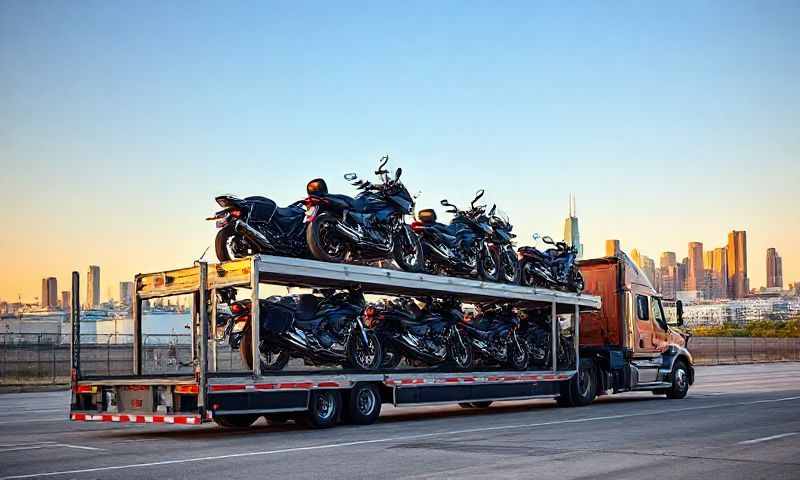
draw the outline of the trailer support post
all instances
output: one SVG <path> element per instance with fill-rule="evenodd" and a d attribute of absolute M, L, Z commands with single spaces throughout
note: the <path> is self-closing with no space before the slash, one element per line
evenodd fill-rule
<path fill-rule="evenodd" d="M 257 258 L 259 257 L 255 254 L 251 259 L 251 327 L 250 325 L 252 344 L 252 352 L 253 376 L 258 378 L 261 374 L 260 361 L 260 314 L 259 291 L 260 277 L 258 269 L 259 265 Z"/>
<path fill-rule="evenodd" d="M 78 271 L 72 271 L 72 303 L 70 312 L 71 332 L 71 370 L 70 375 L 73 394 L 73 404 L 77 401 L 75 394 L 77 391 L 77 383 L 81 376 L 80 367 L 80 279 Z"/>
<path fill-rule="evenodd" d="M 199 357 L 199 366 L 198 364 L 200 394 L 198 396 L 198 406 L 201 416 L 205 415 L 207 384 L 208 363 L 207 355 L 209 335 L 209 321 L 207 304 L 208 290 L 208 264 L 205 262 L 199 262 L 199 290 L 198 294 L 199 300 L 198 304 L 200 326 Z"/>
<path fill-rule="evenodd" d="M 574 311 L 574 320 L 575 324 L 573 330 L 573 340 L 575 351 L 575 368 L 576 372 L 579 368 L 580 362 L 580 308 L 579 304 L 575 304 Z"/>
<path fill-rule="evenodd" d="M 558 365 L 557 364 L 558 347 L 560 338 L 559 337 L 560 333 L 557 317 L 557 304 L 555 300 L 553 300 L 551 306 L 551 360 L 553 372 L 557 372 Z"/>
<path fill-rule="evenodd" d="M 217 289 L 215 288 L 211 290 L 211 310 L 210 329 L 213 324 L 210 339 L 206 341 L 211 343 L 211 353 L 212 363 L 209 371 L 218 372 L 218 353 L 216 337 L 216 330 L 217 310 L 218 304 Z"/>
<path fill-rule="evenodd" d="M 142 357 L 142 300 L 138 293 L 138 288 L 140 279 L 138 274 L 134 279 L 134 289 L 132 311 L 133 329 L 133 374 L 138 376 L 142 374 L 142 366 L 143 364 Z"/>

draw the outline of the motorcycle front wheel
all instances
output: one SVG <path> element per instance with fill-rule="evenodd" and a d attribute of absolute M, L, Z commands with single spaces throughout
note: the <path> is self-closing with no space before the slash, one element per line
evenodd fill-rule
<path fill-rule="evenodd" d="M 522 345 L 523 341 L 517 337 L 515 335 L 508 344 L 507 351 L 507 365 L 515 370 L 524 370 L 528 367 L 529 359 L 529 351 Z"/>
<path fill-rule="evenodd" d="M 376 370 L 381 367 L 383 360 L 383 355 L 380 342 L 376 334 L 370 331 L 366 333 L 367 339 L 367 345 L 364 345 L 360 332 L 354 331 L 351 336 L 350 344 L 347 353 L 348 360 L 346 366 L 355 369 L 369 371 Z"/>
<path fill-rule="evenodd" d="M 501 278 L 500 258 L 487 244 L 483 244 L 478 259 L 478 271 L 479 277 L 483 280 L 493 282 L 499 282 Z"/>
<path fill-rule="evenodd" d="M 341 263 L 344 259 L 347 252 L 347 246 L 345 242 L 336 231 L 336 226 L 339 220 L 329 213 L 324 212 L 306 226 L 306 238 L 309 249 L 314 257 L 323 261 L 337 263 Z"/>
<path fill-rule="evenodd" d="M 422 245 L 419 238 L 408 225 L 403 225 L 402 229 L 395 240 L 393 254 L 395 261 L 402 270 L 414 273 L 422 271 L 424 264 L 424 257 Z"/>
<path fill-rule="evenodd" d="M 474 357 L 470 340 L 464 336 L 454 335 L 450 337 L 448 348 L 448 355 L 450 363 L 458 369 L 463 370 L 467 370 L 471 368 L 473 364 Z"/>
<path fill-rule="evenodd" d="M 520 263 L 512 246 L 508 245 L 501 250 L 500 255 L 501 279 L 506 283 L 518 285 L 519 283 L 520 285 L 521 273 Z"/>

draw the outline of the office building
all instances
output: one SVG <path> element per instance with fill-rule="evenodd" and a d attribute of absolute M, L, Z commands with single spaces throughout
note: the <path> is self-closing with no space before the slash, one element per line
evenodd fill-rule
<path fill-rule="evenodd" d="M 704 285 L 703 244 L 700 242 L 689 242 L 688 247 L 688 265 L 687 290 L 692 291 L 704 291 Z"/>
<path fill-rule="evenodd" d="M 749 279 L 747 275 L 747 264 L 746 231 L 734 231 L 728 233 L 727 256 L 728 280 L 728 298 L 738 299 L 747 297 L 749 293 Z"/>
<path fill-rule="evenodd" d="M 46 308 L 58 308 L 58 300 L 57 279 L 54 277 L 42 278 L 41 296 L 40 299 L 40 306 Z"/>
<path fill-rule="evenodd" d="M 767 248 L 766 259 L 767 283 L 767 288 L 783 288 L 782 265 L 782 260 L 775 248 Z"/>
<path fill-rule="evenodd" d="M 71 293 L 68 291 L 62 291 L 61 294 L 61 308 L 66 311 L 70 311 L 71 309 Z"/>
<path fill-rule="evenodd" d="M 133 281 L 124 281 L 119 283 L 119 302 L 124 305 L 132 305 L 133 297 Z"/>
<path fill-rule="evenodd" d="M 100 306 L 100 267 L 94 265 L 89 267 L 87 275 L 87 299 L 86 303 L 88 307 L 93 308 Z"/>
<path fill-rule="evenodd" d="M 677 264 L 676 256 L 675 252 L 667 251 L 662 253 L 660 257 L 660 262 L 659 267 L 669 267 L 676 266 Z"/>

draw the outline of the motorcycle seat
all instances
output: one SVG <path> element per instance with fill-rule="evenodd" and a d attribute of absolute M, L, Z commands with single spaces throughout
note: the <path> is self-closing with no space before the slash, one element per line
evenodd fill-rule
<path fill-rule="evenodd" d="M 302 220 L 305 214 L 304 209 L 298 206 L 293 207 L 277 208 L 273 216 L 273 221 L 282 226 L 288 226 L 293 224 Z"/>

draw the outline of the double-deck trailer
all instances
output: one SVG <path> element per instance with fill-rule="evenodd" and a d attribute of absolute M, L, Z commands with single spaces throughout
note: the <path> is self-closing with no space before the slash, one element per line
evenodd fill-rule
<path fill-rule="evenodd" d="M 317 427 L 331 426 L 341 421 L 365 425 L 378 419 L 382 403 L 403 406 L 456 403 L 469 408 L 487 407 L 492 401 L 555 397 L 563 405 L 580 405 L 586 381 L 581 379 L 580 312 L 600 310 L 601 297 L 550 290 L 393 270 L 382 268 L 262 255 L 247 258 L 215 264 L 197 262 L 190 268 L 135 275 L 132 311 L 133 323 L 133 363 L 130 375 L 86 375 L 81 372 L 80 307 L 75 303 L 71 312 L 72 338 L 71 370 L 72 394 L 70 417 L 73 421 L 131 422 L 198 425 L 212 420 L 223 426 L 248 426 L 262 416 L 274 421 L 300 417 Z M 447 370 L 440 367 L 362 372 L 342 369 L 262 372 L 258 361 L 252 361 L 252 371 L 220 371 L 212 332 L 218 306 L 218 290 L 231 287 L 250 288 L 252 319 L 259 319 L 259 302 L 265 285 L 341 289 L 359 287 L 366 295 L 455 297 L 466 303 L 509 302 L 520 308 L 544 310 L 553 319 L 571 317 L 575 364 L 567 366 L 558 365 L 560 329 L 559 321 L 551 321 L 550 369 L 544 370 L 509 371 L 500 369 Z M 192 374 L 146 374 L 143 370 L 142 304 L 146 300 L 192 294 Z M 251 328 L 252 352 L 258 352 L 260 328 Z M 79 274 L 73 273 L 72 298 L 79 298 Z"/>

